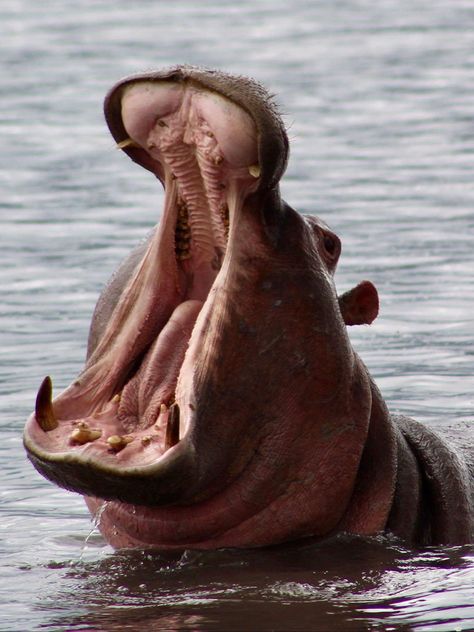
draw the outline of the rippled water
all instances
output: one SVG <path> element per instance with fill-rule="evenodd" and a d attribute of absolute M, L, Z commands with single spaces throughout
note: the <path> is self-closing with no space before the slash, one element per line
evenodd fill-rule
<path fill-rule="evenodd" d="M 156 221 L 163 197 L 154 179 L 115 150 L 101 117 L 102 95 L 119 77 L 143 68 L 186 62 L 207 65 L 254 76 L 277 94 L 293 141 L 290 165 L 282 187 L 285 198 L 300 211 L 320 214 L 342 236 L 344 252 L 336 279 L 342 292 L 364 277 L 376 282 L 381 298 L 381 314 L 374 325 L 350 333 L 391 407 L 433 424 L 473 420 L 474 192 L 474 7 L 469 0 L 349 0 L 337 3 L 309 1 L 174 2 L 83 0 L 3 0 L 0 7 L 1 123 L 0 181 L 1 185 L 1 411 L 0 630 L 465 630 L 474 629 L 474 547 L 432 549 L 416 554 L 391 541 L 340 538 L 322 545 L 303 543 L 269 551 L 191 553 L 175 558 L 140 553 L 114 553 L 92 529 L 82 500 L 44 482 L 24 459 L 20 433 L 43 375 L 51 374 L 59 390 L 77 374 L 83 362 L 89 320 L 99 290 L 119 261 Z"/>

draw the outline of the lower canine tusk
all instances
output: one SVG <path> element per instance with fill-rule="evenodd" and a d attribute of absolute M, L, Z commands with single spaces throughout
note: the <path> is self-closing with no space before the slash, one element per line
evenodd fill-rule
<path fill-rule="evenodd" d="M 165 450 L 168 450 L 179 442 L 179 408 L 177 404 L 170 407 L 168 421 L 166 429 L 165 442 Z"/>
<path fill-rule="evenodd" d="M 37 422 L 43 431 L 47 432 L 55 429 L 59 425 L 55 417 L 52 402 L 52 383 L 51 379 L 48 375 L 43 381 L 39 389 L 36 400 L 35 410 L 35 414 Z"/>

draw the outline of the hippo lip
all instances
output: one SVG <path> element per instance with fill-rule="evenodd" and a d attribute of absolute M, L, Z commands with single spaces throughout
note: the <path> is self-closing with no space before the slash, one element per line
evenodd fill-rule
<path fill-rule="evenodd" d="M 273 189 L 286 163 L 286 138 L 277 117 L 267 117 L 272 108 L 260 96 L 249 98 L 252 112 L 237 97 L 229 98 L 236 85 L 191 69 L 174 70 L 159 75 L 139 76 L 118 85 L 106 99 L 106 118 L 119 147 L 144 167 L 154 172 L 165 186 L 165 202 L 162 220 L 149 242 L 144 255 L 122 293 L 108 322 L 79 377 L 52 402 L 50 380 L 46 378 L 38 393 L 35 413 L 29 418 L 23 439 L 31 461 L 43 475 L 63 487 L 85 494 L 142 505 L 188 503 L 211 492 L 202 489 L 199 460 L 194 439 L 194 428 L 199 395 L 196 391 L 196 375 L 205 365 L 209 342 L 205 335 L 212 312 L 220 309 L 215 297 L 229 288 L 228 269 L 234 246 L 240 237 L 238 220 L 266 191 Z M 276 131 L 261 128 L 266 119 L 277 120 L 279 153 L 270 153 Z"/>

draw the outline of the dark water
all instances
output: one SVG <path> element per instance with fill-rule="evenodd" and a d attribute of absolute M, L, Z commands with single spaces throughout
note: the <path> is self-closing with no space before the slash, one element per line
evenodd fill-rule
<path fill-rule="evenodd" d="M 0 6 L 1 246 L 0 483 L 0 630 L 29 630 L 474 630 L 474 548 L 468 547 L 411 552 L 390 540 L 339 539 L 320 545 L 305 543 L 268 551 L 192 553 L 173 559 L 143 553 L 115 554 L 92 529 L 81 499 L 45 483 L 24 459 L 20 432 L 44 374 L 51 374 L 60 390 L 78 373 L 83 361 L 89 319 L 99 290 L 118 262 L 156 221 L 163 197 L 154 179 L 115 150 L 101 117 L 103 93 L 121 76 L 140 69 L 184 62 L 202 64 L 254 76 L 279 96 L 292 143 L 292 157 L 283 185 L 284 197 L 300 211 L 320 214 L 341 236 L 344 250 L 336 281 L 341 292 L 365 277 L 375 282 L 381 297 L 381 313 L 374 326 L 351 331 L 353 342 L 372 371 L 391 408 L 430 423 L 473 421 L 474 365 L 474 5 L 468 0 L 303 1 L 177 2 L 82 0 L 2 0 Z"/>

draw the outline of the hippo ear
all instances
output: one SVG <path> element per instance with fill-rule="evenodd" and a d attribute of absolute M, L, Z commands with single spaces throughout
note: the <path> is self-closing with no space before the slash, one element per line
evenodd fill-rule
<path fill-rule="evenodd" d="M 378 315 L 379 307 L 378 291 L 370 281 L 363 281 L 354 288 L 346 292 L 338 298 L 340 310 L 346 325 L 352 325 L 371 324 Z"/>

